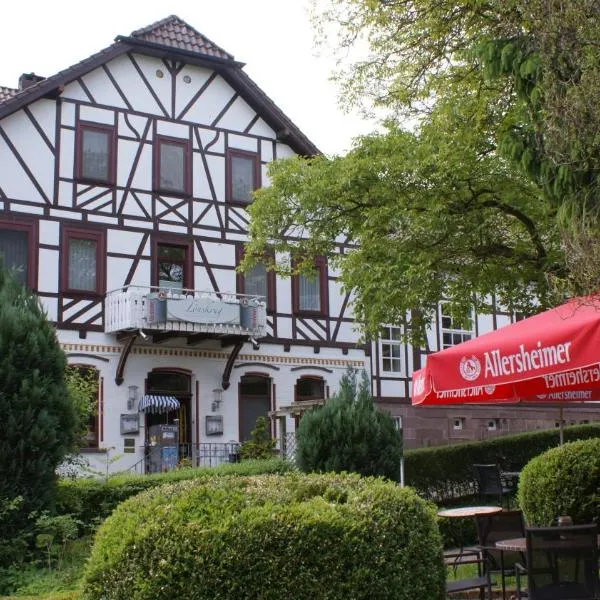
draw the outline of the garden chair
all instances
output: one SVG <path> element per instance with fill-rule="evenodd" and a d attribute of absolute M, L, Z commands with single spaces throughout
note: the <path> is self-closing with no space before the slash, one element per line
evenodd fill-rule
<path fill-rule="evenodd" d="M 515 564 L 518 562 L 525 563 L 524 553 L 500 550 L 496 546 L 496 541 L 514 538 L 525 537 L 525 526 L 521 510 L 512 510 L 490 515 L 477 515 L 476 520 L 476 525 L 479 543 L 483 559 L 484 573 L 492 586 L 492 576 L 500 574 L 502 593 L 502 598 L 506 599 L 506 576 L 514 576 L 516 571 Z"/>
<path fill-rule="evenodd" d="M 478 489 L 480 500 L 484 502 L 488 501 L 490 497 L 498 498 L 500 506 L 502 506 L 505 498 L 507 502 L 507 508 L 510 508 L 510 500 L 511 488 L 506 486 L 501 476 L 500 468 L 495 464 L 473 464 L 473 477 L 476 483 Z"/>
<path fill-rule="evenodd" d="M 517 565 L 517 598 L 527 598 L 531 600 L 597 600 L 600 596 L 600 584 L 598 576 L 598 528 L 596 524 L 567 526 L 541 528 L 530 528 L 526 529 L 527 595 L 523 593 L 521 586 L 524 569 L 521 565 Z"/>
<path fill-rule="evenodd" d="M 451 598 L 453 594 L 457 594 L 479 589 L 480 600 L 486 600 L 486 589 L 491 600 L 491 589 L 489 580 L 484 573 L 482 553 L 477 549 L 462 550 L 454 552 L 448 552 L 444 554 L 445 563 L 448 569 L 451 565 L 455 574 L 457 569 L 461 565 L 477 564 L 477 574 L 470 578 L 456 579 L 449 579 L 446 583 L 446 595 Z"/>

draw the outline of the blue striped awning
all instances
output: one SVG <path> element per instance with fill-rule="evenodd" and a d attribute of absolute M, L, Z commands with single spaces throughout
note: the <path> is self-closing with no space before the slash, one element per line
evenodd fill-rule
<path fill-rule="evenodd" d="M 138 408 L 139 412 L 152 413 L 162 413 L 177 409 L 181 406 L 179 402 L 174 396 L 167 396 L 150 394 L 146 394 L 140 402 Z"/>

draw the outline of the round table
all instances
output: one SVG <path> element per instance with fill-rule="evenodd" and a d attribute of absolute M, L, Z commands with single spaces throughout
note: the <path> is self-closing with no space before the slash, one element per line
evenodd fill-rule
<path fill-rule="evenodd" d="M 500 513 L 503 509 L 499 506 L 467 506 L 463 507 L 459 507 L 439 510 L 437 514 L 441 517 L 452 518 L 475 517 L 479 515 L 491 515 Z"/>
<path fill-rule="evenodd" d="M 524 553 L 526 550 L 526 537 L 520 537 L 518 538 L 513 538 L 504 540 L 500 540 L 496 542 L 496 548 L 505 551 L 509 551 L 520 552 Z"/>

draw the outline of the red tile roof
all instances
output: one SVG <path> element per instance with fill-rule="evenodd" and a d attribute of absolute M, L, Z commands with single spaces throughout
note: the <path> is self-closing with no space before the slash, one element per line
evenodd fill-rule
<path fill-rule="evenodd" d="M 171 47 L 176 49 L 189 51 L 226 60 L 234 60 L 233 56 L 217 45 L 174 14 L 143 28 L 135 31 L 130 36 L 134 38 Z"/>
<path fill-rule="evenodd" d="M 10 98 L 19 92 L 18 91 L 17 89 L 16 89 L 0 86 L 0 103 Z"/>

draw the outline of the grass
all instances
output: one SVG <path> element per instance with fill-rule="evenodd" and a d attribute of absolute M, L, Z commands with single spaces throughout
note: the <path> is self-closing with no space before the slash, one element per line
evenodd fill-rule
<path fill-rule="evenodd" d="M 0 600 L 4 600 L 17 598 L 21 600 L 33 599 L 40 600 L 77 600 L 79 596 L 79 588 L 84 567 L 91 548 L 91 537 L 84 537 L 70 543 L 62 559 L 60 566 L 55 564 L 51 569 L 46 566 L 33 564 L 10 568 L 3 579 L 13 590 L 10 596 L 1 596 Z"/>

